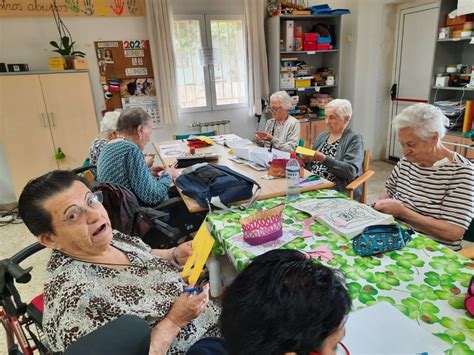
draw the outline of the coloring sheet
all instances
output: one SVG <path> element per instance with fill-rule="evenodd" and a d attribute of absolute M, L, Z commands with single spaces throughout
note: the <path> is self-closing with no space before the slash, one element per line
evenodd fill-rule
<path fill-rule="evenodd" d="M 380 224 L 389 224 L 394 223 L 393 216 L 381 213 L 368 206 L 353 200 L 344 198 L 330 198 L 317 199 L 291 204 L 292 207 L 307 213 L 316 218 L 321 223 L 325 225 L 337 233 L 351 238 L 356 236 L 361 233 L 364 228 L 368 226 Z"/>

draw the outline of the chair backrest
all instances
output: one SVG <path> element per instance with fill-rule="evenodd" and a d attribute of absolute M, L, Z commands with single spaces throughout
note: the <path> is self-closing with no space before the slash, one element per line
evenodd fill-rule
<path fill-rule="evenodd" d="M 371 156 L 372 154 L 371 149 L 366 149 L 364 153 L 363 171 L 363 173 L 364 173 L 369 170 L 370 166 Z"/>
<path fill-rule="evenodd" d="M 181 134 L 173 135 L 173 140 L 180 140 L 190 138 L 188 137 L 192 135 L 207 136 L 214 136 L 217 134 L 215 130 L 213 131 L 203 132 L 199 132 L 187 134 Z"/>
<path fill-rule="evenodd" d="M 474 242 L 474 220 L 472 220 L 470 225 L 468 229 L 466 231 L 464 235 L 463 240 L 471 242 Z"/>

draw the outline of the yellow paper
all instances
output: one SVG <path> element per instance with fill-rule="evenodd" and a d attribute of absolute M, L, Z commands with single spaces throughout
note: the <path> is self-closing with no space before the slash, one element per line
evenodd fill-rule
<path fill-rule="evenodd" d="M 210 138 L 206 136 L 199 136 L 195 137 L 202 141 L 206 142 L 207 144 L 211 145 L 213 144 L 213 140 Z"/>
<path fill-rule="evenodd" d="M 314 156 L 317 152 L 317 151 L 310 149 L 298 146 L 296 149 L 296 153 L 309 156 Z"/>
<path fill-rule="evenodd" d="M 194 286 L 198 279 L 202 271 L 211 251 L 214 241 L 207 228 L 205 222 L 203 222 L 198 231 L 192 242 L 192 255 L 188 259 L 185 264 L 181 273 L 180 273 L 183 278 L 188 277 L 188 281 L 189 285 Z"/>

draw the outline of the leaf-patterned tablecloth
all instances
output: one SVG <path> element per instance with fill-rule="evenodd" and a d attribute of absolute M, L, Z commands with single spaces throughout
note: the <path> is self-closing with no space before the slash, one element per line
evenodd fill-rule
<path fill-rule="evenodd" d="M 447 343 L 452 346 L 445 354 L 474 354 L 474 319 L 468 315 L 463 306 L 464 296 L 470 279 L 474 273 L 474 262 L 420 234 L 416 234 L 408 246 L 400 250 L 371 257 L 359 257 L 353 250 L 350 239 L 335 233 L 316 221 L 309 227 L 314 237 L 298 237 L 286 244 L 282 248 L 310 251 L 318 246 L 328 245 L 335 258 L 323 264 L 342 270 L 345 275 L 348 289 L 353 300 L 353 311 L 383 301 L 388 302 L 395 306 L 407 316 Z M 210 213 L 208 219 L 212 234 L 216 241 L 212 255 L 227 255 L 238 271 L 242 271 L 245 266 L 254 256 L 247 251 L 234 246 L 229 239 L 242 231 L 238 220 L 242 217 L 252 214 L 259 210 L 265 210 L 286 201 L 284 197 L 280 197 L 257 202 L 254 209 L 237 213 L 228 213 L 224 214 Z M 283 223 L 284 227 L 303 231 L 303 220 L 310 216 L 286 204 L 283 215 Z M 299 201 L 316 198 L 326 197 L 335 193 L 330 190 L 321 190 L 302 194 Z"/>

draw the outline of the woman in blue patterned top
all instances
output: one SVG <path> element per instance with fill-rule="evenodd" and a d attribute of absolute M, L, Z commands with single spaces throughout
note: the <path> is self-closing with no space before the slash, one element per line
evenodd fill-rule
<path fill-rule="evenodd" d="M 148 168 L 146 159 L 142 151 L 150 139 L 152 131 L 152 125 L 151 118 L 142 108 L 131 108 L 123 111 L 117 123 L 118 138 L 109 142 L 103 149 L 99 157 L 97 164 L 97 180 L 100 182 L 110 182 L 119 184 L 129 189 L 135 194 L 142 205 L 150 206 L 159 204 L 168 198 L 168 189 L 172 184 L 172 180 L 177 177 L 177 172 L 174 168 L 165 166 L 162 174 L 158 176 L 159 167 Z"/>

